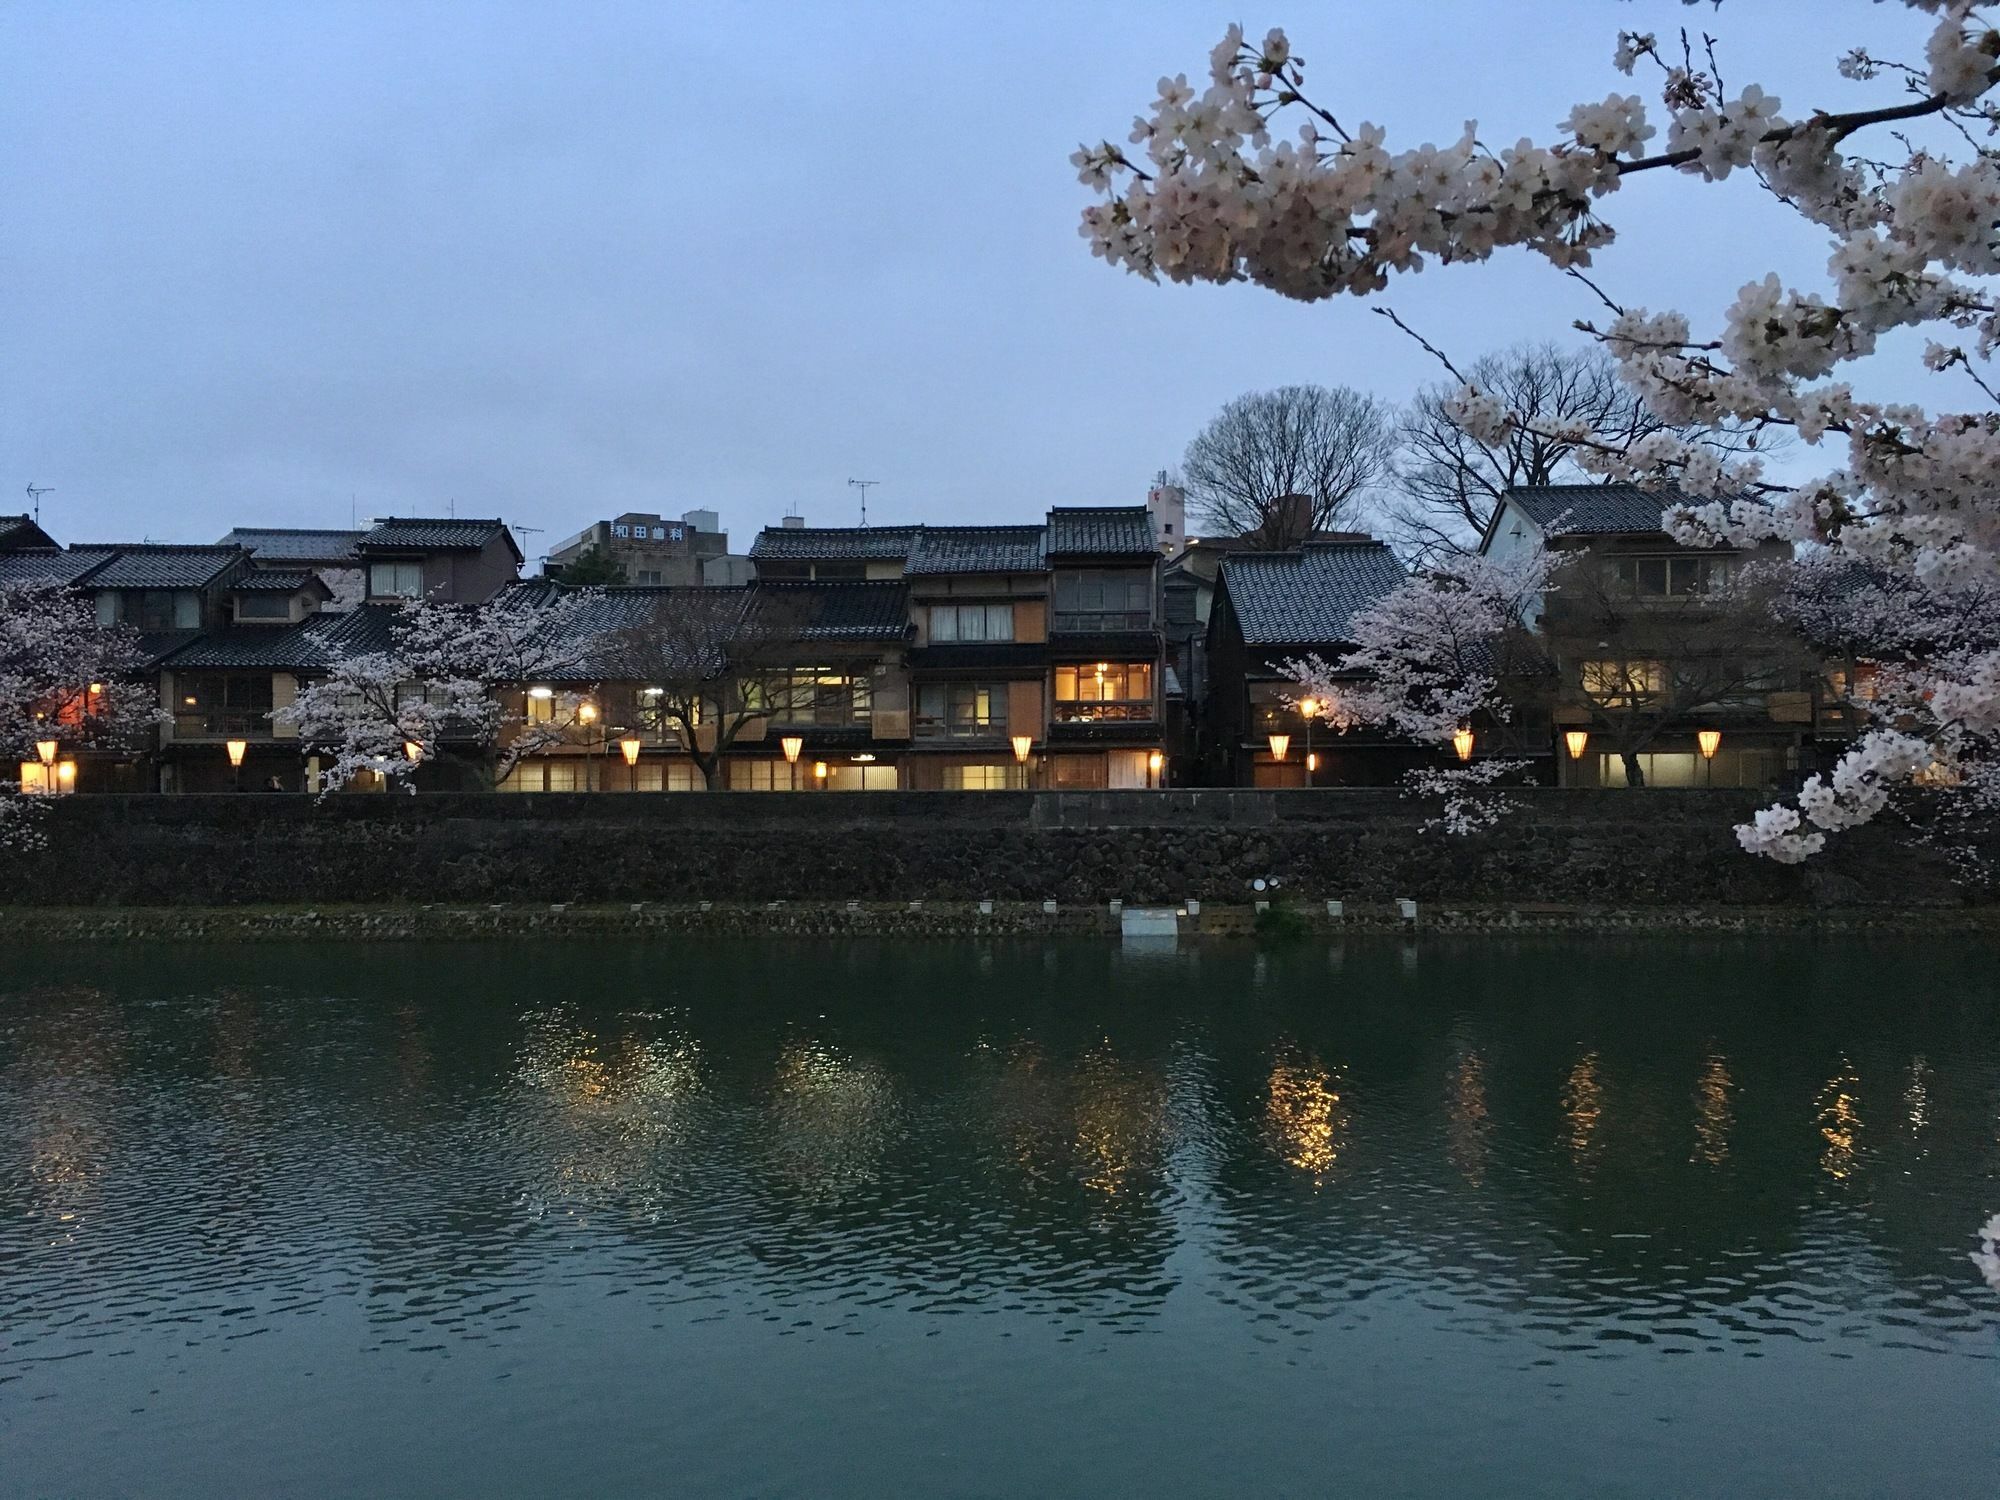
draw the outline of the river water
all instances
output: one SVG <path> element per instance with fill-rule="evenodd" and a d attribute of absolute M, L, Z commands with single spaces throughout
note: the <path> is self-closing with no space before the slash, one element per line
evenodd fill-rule
<path fill-rule="evenodd" d="M 1967 1260 L 1975 1227 L 2000 1206 L 2000 964 L 1986 942 L 1783 940 L 1374 941 L 1130 957 L 1110 946 L 679 943 L 0 950 L 0 1495 L 1957 1495 L 1989 1490 L 2000 1464 L 2000 1304 Z"/>

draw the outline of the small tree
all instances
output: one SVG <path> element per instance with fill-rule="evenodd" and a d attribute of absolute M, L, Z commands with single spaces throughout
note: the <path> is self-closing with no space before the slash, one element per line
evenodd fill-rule
<path fill-rule="evenodd" d="M 1522 621 L 1550 586 L 1551 560 L 1540 551 L 1506 564 L 1475 555 L 1416 576 L 1350 619 L 1353 648 L 1332 660 L 1315 655 L 1283 663 L 1281 671 L 1299 686 L 1298 699 L 1314 698 L 1320 715 L 1337 730 L 1374 726 L 1442 750 L 1477 719 L 1504 725 L 1513 716 L 1508 682 L 1540 673 L 1541 651 Z M 1413 794 L 1444 797 L 1444 813 L 1437 826 L 1454 835 L 1474 832 L 1493 823 L 1509 805 L 1490 788 L 1520 769 L 1519 762 L 1490 759 L 1463 766 L 1419 768 L 1405 778 Z"/>
<path fill-rule="evenodd" d="M 345 658 L 271 717 L 331 758 L 322 768 L 323 791 L 332 793 L 364 771 L 392 778 L 409 776 L 419 764 L 453 753 L 473 759 L 495 783 L 504 779 L 521 760 L 561 742 L 581 725 L 587 694 L 551 691 L 545 714 L 511 704 L 513 692 L 537 681 L 577 682 L 592 641 L 591 617 L 601 597 L 597 592 L 504 591 L 479 606 L 420 601 L 402 607 L 391 627 L 392 649 Z"/>
<path fill-rule="evenodd" d="M 641 685 L 641 712 L 657 729 L 674 731 L 709 789 L 721 789 L 727 753 L 749 723 L 772 714 L 770 679 L 797 660 L 801 640 L 808 635 L 814 613 L 810 595 L 781 588 L 688 587 L 659 592 L 644 619 L 603 636 L 592 655 L 601 675 Z"/>
<path fill-rule="evenodd" d="M 1387 413 L 1373 398 L 1345 387 L 1291 386 L 1239 397 L 1228 404 L 1189 445 L 1183 461 L 1183 482 L 1196 515 L 1220 533 L 1253 537 L 1272 550 L 1293 546 L 1315 531 L 1332 529 L 1386 471 L 1393 440 Z"/>
<path fill-rule="evenodd" d="M 561 565 L 560 580 L 563 584 L 574 587 L 616 585 L 626 583 L 624 568 L 617 559 L 600 546 L 593 544 L 582 551 L 573 559 Z"/>
<path fill-rule="evenodd" d="M 53 741 L 59 755 L 80 750 L 128 749 L 161 719 L 156 687 L 143 675 L 147 662 L 129 625 L 100 625 L 90 597 L 56 582 L 0 585 L 0 767 L 41 759 L 38 746 Z M 19 782 L 0 779 L 0 845 L 32 841 L 29 807 L 17 801 Z"/>

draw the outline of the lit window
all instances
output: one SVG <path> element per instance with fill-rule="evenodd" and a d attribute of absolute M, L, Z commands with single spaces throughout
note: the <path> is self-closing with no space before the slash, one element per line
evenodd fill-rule
<path fill-rule="evenodd" d="M 933 605 L 930 609 L 930 640 L 935 643 L 1011 642 L 1014 638 L 1013 609 L 1011 603 L 951 604 Z"/>
<path fill-rule="evenodd" d="M 1605 660 L 1586 660 L 1581 665 L 1580 684 L 1585 696 L 1607 703 L 1623 704 L 1662 694 L 1666 685 L 1665 663 L 1659 660 Z"/>
<path fill-rule="evenodd" d="M 1151 663 L 1110 662 L 1059 666 L 1055 670 L 1056 718 L 1067 721 L 1144 720 L 1154 717 Z"/>

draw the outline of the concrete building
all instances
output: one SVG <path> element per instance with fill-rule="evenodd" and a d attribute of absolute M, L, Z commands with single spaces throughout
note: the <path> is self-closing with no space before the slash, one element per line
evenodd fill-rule
<path fill-rule="evenodd" d="M 719 569 L 713 577 L 706 576 L 707 565 L 728 556 L 728 538 L 715 511 L 696 509 L 674 520 L 654 513 L 631 512 L 597 522 L 552 547 L 545 560 L 546 575 L 559 578 L 564 568 L 592 551 L 610 561 L 620 569 L 622 583 L 637 586 L 681 586 L 729 582 L 730 568 Z"/>

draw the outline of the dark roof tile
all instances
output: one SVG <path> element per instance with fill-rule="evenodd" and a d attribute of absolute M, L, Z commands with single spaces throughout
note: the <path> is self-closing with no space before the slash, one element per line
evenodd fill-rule
<path fill-rule="evenodd" d="M 861 527 L 821 528 L 765 527 L 751 547 L 749 555 L 753 560 L 808 561 L 879 561 L 900 560 L 908 556 L 922 527 L 865 528 Z"/>
<path fill-rule="evenodd" d="M 1306 645 L 1347 643 L 1353 615 L 1384 597 L 1406 580 L 1406 572 L 1385 543 L 1371 541 L 1354 543 L 1312 543 L 1294 551 L 1233 554 L 1224 559 L 1219 573 L 1247 645 Z"/>
<path fill-rule="evenodd" d="M 248 561 L 248 555 L 235 546 L 148 544 L 81 544 L 76 550 L 109 552 L 115 555 L 87 579 L 94 589 L 185 589 L 205 587 Z"/>
<path fill-rule="evenodd" d="M 1662 531 L 1662 512 L 1669 506 L 1702 503 L 1670 487 L 1644 489 L 1630 484 L 1521 486 L 1509 488 L 1504 495 L 1544 531 L 1574 536 L 1653 533 Z"/>
<path fill-rule="evenodd" d="M 382 518 L 353 545 L 357 554 L 455 551 L 478 551 L 497 538 L 503 539 L 518 559 L 523 555 L 504 522 L 498 519 L 400 518 Z"/>
<path fill-rule="evenodd" d="M 1151 514 L 1144 505 L 1110 507 L 1056 507 L 1048 511 L 1046 551 L 1050 557 L 1102 557 L 1151 554 L 1156 549 Z"/>
<path fill-rule="evenodd" d="M 258 563 L 310 562 L 326 564 L 353 563 L 353 548 L 368 533 L 357 530 L 290 529 L 284 528 L 235 528 L 222 539 L 220 544 L 238 546 L 251 553 Z"/>
<path fill-rule="evenodd" d="M 922 527 L 905 565 L 905 573 L 912 576 L 978 573 L 1038 572 L 1046 567 L 1044 548 L 1045 529 L 1039 525 L 1000 527 Z"/>

